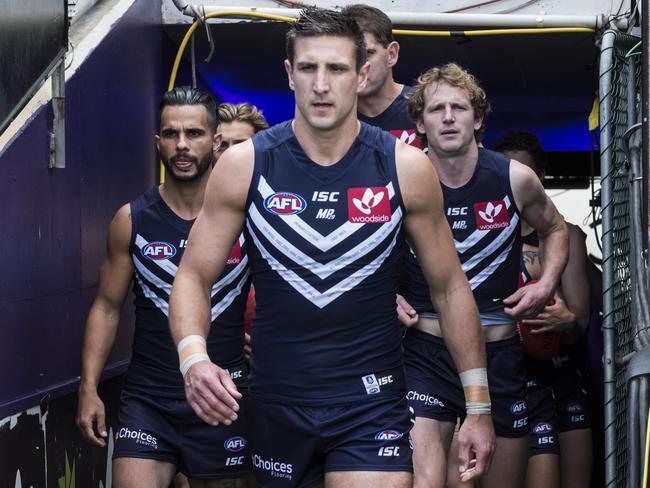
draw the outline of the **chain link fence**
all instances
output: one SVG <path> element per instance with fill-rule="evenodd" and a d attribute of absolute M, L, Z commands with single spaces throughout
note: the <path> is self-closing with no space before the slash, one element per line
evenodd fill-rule
<path fill-rule="evenodd" d="M 606 487 L 640 486 L 627 483 L 638 477 L 630 472 L 631 451 L 628 436 L 628 379 L 626 375 L 626 364 L 639 347 L 638 334 L 633 319 L 634 247 L 632 241 L 630 184 L 631 176 L 629 156 L 626 144 L 630 128 L 637 122 L 642 80 L 641 62 L 633 58 L 640 39 L 611 30 L 602 36 L 600 68 L 600 114 L 601 190 L 603 222 L 603 279 L 604 313 L 603 321 L 605 382 L 605 439 Z"/>

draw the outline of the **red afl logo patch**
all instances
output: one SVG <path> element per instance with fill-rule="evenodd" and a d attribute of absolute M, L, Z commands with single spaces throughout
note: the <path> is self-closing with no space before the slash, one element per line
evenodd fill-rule
<path fill-rule="evenodd" d="M 160 241 L 156 241 L 158 242 L 153 242 L 146 245 L 141 249 L 141 253 L 145 258 L 153 260 L 169 259 L 173 257 L 176 253 L 176 248 L 171 244 Z"/>
<path fill-rule="evenodd" d="M 477 227 L 480 230 L 487 230 L 503 228 L 509 226 L 510 220 L 505 202 L 501 199 L 496 201 L 486 202 L 479 202 L 474 204 L 474 208 Z"/>
<path fill-rule="evenodd" d="M 226 264 L 229 265 L 235 265 L 240 263 L 242 259 L 241 254 L 241 248 L 240 243 L 238 240 L 234 245 L 228 258 Z"/>
<path fill-rule="evenodd" d="M 349 221 L 353 223 L 382 223 L 391 221 L 391 214 L 388 190 L 386 187 L 371 187 L 367 188 L 348 188 L 348 211 Z"/>

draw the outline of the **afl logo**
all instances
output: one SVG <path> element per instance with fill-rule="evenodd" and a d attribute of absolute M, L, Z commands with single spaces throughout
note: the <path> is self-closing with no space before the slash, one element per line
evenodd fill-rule
<path fill-rule="evenodd" d="M 399 439 L 403 437 L 403 434 L 397 431 L 393 430 L 387 430 L 379 432 L 375 435 L 375 440 L 383 441 L 386 440 L 395 440 Z"/>
<path fill-rule="evenodd" d="M 264 207 L 269 212 L 276 215 L 292 215 L 300 213 L 305 210 L 307 205 L 306 200 L 297 194 L 286 192 L 277 192 L 264 199 Z"/>
<path fill-rule="evenodd" d="M 172 258 L 176 253 L 176 248 L 171 244 L 164 242 L 157 241 L 159 242 L 153 242 L 148 244 L 141 249 L 141 252 L 144 257 L 153 260 L 159 260 Z"/>
<path fill-rule="evenodd" d="M 227 439 L 224 443 L 224 447 L 227 451 L 234 452 L 239 452 L 243 450 L 246 444 L 246 442 L 244 438 L 240 436 L 234 437 Z"/>
<path fill-rule="evenodd" d="M 527 408 L 526 402 L 523 400 L 521 400 L 517 402 L 513 404 L 512 404 L 510 409 L 513 414 L 517 415 L 526 412 Z"/>
<path fill-rule="evenodd" d="M 571 403 L 566 406 L 566 411 L 572 413 L 577 413 L 582 411 L 583 409 L 581 404 L 579 403 Z"/>
<path fill-rule="evenodd" d="M 543 422 L 538 424 L 533 428 L 533 432 L 537 434 L 549 433 L 553 430 L 551 424 L 550 424 L 546 422 Z"/>

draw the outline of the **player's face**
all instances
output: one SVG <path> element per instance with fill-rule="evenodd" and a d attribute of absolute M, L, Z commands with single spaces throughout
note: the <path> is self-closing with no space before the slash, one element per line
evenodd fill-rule
<path fill-rule="evenodd" d="M 383 47 L 376 39 L 374 35 L 370 33 L 364 33 L 364 35 L 367 51 L 367 58 L 370 68 L 368 75 L 368 80 L 365 88 L 358 93 L 361 97 L 372 96 L 380 90 L 386 81 L 392 68 L 397 61 L 398 45 L 396 42 L 390 43 L 387 47 Z"/>
<path fill-rule="evenodd" d="M 180 106 L 167 106 L 162 110 L 160 124 L 160 133 L 156 137 L 157 147 L 168 176 L 178 181 L 193 181 L 205 174 L 211 167 L 217 147 L 216 137 L 210 129 L 206 108 L 201 105 L 182 105 Z"/>
<path fill-rule="evenodd" d="M 474 111 L 471 104 L 468 93 L 465 89 L 451 86 L 445 83 L 433 83 L 425 89 L 423 119 L 417 123 L 418 130 L 422 133 L 426 133 L 429 146 L 439 157 L 452 157 L 466 152 L 470 145 L 475 144 L 474 131 L 480 129 L 482 121 L 475 118 Z"/>
<path fill-rule="evenodd" d="M 536 173 L 539 179 L 543 181 L 543 176 L 539 172 L 532 155 L 528 151 L 524 150 L 507 150 L 502 152 L 507 158 L 515 160 L 527 166 Z"/>
<path fill-rule="evenodd" d="M 223 152 L 231 146 L 246 141 L 254 135 L 255 131 L 252 125 L 246 122 L 236 121 L 228 123 L 220 123 L 217 128 L 217 135 L 220 139 L 220 144 L 215 155 L 215 159 L 219 158 Z"/>
<path fill-rule="evenodd" d="M 289 85 L 295 94 L 296 106 L 296 120 L 302 119 L 313 128 L 326 131 L 335 129 L 352 117 L 356 118 L 356 109 L 357 93 L 364 87 L 369 66 L 367 62 L 358 73 L 356 69 L 355 47 L 352 39 L 336 36 L 316 36 L 296 39 L 293 65 L 286 60 L 285 65 L 289 78 Z"/>

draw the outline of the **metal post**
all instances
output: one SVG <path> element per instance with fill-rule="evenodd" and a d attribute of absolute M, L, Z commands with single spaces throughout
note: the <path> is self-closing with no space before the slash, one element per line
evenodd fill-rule
<path fill-rule="evenodd" d="M 50 152 L 49 169 L 61 169 L 65 168 L 65 59 L 62 57 L 60 62 L 55 69 L 52 75 L 52 98 L 53 116 L 52 131 L 50 135 Z"/>

